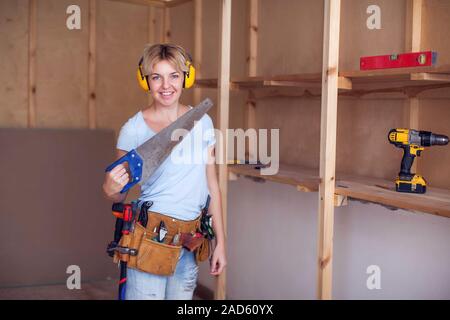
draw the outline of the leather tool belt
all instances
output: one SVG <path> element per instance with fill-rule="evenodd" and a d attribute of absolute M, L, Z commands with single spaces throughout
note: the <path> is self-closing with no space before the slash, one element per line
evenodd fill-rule
<path fill-rule="evenodd" d="M 181 250 L 184 247 L 190 251 L 194 251 L 197 263 L 206 260 L 210 254 L 210 241 L 203 236 L 200 232 L 201 215 L 196 220 L 186 221 L 173 218 L 156 212 L 148 211 L 145 228 L 140 222 L 135 221 L 131 232 L 122 235 L 118 248 L 122 248 L 114 252 L 114 263 L 121 261 L 127 262 L 127 267 L 158 275 L 172 275 L 175 271 L 176 266 L 180 256 Z M 164 237 L 161 239 L 160 225 L 164 225 Z"/>

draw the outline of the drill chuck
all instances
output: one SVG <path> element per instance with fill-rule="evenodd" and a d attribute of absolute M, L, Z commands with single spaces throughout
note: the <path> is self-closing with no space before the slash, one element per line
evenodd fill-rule
<path fill-rule="evenodd" d="M 448 143 L 448 137 L 444 135 L 436 134 L 426 131 L 419 131 L 417 132 L 416 133 L 417 137 L 420 137 L 420 144 L 418 145 L 422 146 L 427 147 L 435 145 L 447 145 Z"/>
<path fill-rule="evenodd" d="M 430 141 L 430 146 L 435 145 L 447 145 L 449 141 L 449 139 L 447 136 L 443 135 L 435 134 L 431 134 Z"/>

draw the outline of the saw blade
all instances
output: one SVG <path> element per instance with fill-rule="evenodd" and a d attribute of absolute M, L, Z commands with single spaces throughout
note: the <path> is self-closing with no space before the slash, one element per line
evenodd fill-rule
<path fill-rule="evenodd" d="M 140 155 L 143 160 L 143 164 L 142 177 L 139 183 L 141 184 L 147 181 L 156 170 L 170 154 L 174 147 L 180 143 L 185 136 L 181 136 L 179 140 L 172 141 L 172 134 L 179 129 L 185 129 L 188 133 L 194 126 L 195 122 L 200 120 L 203 116 L 211 107 L 213 105 L 211 99 L 207 99 L 183 115 L 171 124 L 162 130 L 136 149 L 136 152 Z"/>

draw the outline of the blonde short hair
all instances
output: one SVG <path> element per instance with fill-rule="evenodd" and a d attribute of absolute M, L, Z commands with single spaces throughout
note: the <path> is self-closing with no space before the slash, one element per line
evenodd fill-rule
<path fill-rule="evenodd" d="M 183 72 L 187 72 L 188 68 L 186 62 L 187 60 L 191 60 L 187 52 L 180 46 L 173 44 L 147 44 L 144 49 L 143 58 L 143 69 L 144 75 L 151 75 L 154 65 L 164 60 L 170 62 L 174 67 L 178 71 Z"/>

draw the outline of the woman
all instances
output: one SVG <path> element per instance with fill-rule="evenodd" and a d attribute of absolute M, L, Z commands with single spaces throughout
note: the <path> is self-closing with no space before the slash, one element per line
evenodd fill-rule
<path fill-rule="evenodd" d="M 141 186 L 140 202 L 147 201 L 154 202 L 149 211 L 171 218 L 175 222 L 183 224 L 197 220 L 209 194 L 211 198 L 209 212 L 213 218 L 213 226 L 216 238 L 216 245 L 211 260 L 210 274 L 217 276 L 222 272 L 226 264 L 224 235 L 222 219 L 221 198 L 215 169 L 214 152 L 215 139 L 213 133 L 206 141 L 202 141 L 192 149 L 205 154 L 208 161 L 184 163 L 173 161 L 170 155 L 148 181 Z M 140 111 L 126 122 L 119 134 L 116 153 L 119 158 L 146 141 L 192 108 L 182 104 L 179 100 L 183 90 L 186 74 L 189 70 L 190 59 L 184 49 L 179 46 L 167 44 L 157 44 L 145 46 L 142 63 L 142 68 L 153 102 L 147 109 Z M 198 274 L 198 266 L 194 253 L 182 248 L 173 274 L 169 275 L 153 274 L 132 268 L 128 268 L 126 299 L 191 299 L 195 288 Z M 114 202 L 123 202 L 127 194 L 119 193 L 129 181 L 129 175 L 123 165 L 118 165 L 106 175 L 103 187 L 105 195 Z M 188 134 L 194 136 L 200 130 L 212 132 L 213 126 L 211 119 L 206 113 Z M 172 154 L 191 149 L 185 143 L 198 144 L 198 139 L 185 139 L 172 150 Z M 172 235 L 172 242 L 176 237 Z"/>

